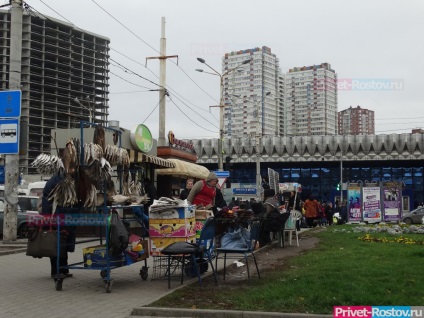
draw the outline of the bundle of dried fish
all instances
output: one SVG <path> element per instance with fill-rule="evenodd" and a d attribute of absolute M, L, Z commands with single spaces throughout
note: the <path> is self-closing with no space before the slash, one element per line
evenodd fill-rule
<path fill-rule="evenodd" d="M 63 173 L 64 171 L 64 167 L 62 159 L 55 155 L 41 154 L 31 163 L 31 167 L 36 168 L 39 173 L 45 175 L 53 175 L 59 173 Z"/>
<path fill-rule="evenodd" d="M 129 189 L 130 193 L 136 196 L 140 196 L 145 194 L 144 191 L 144 189 L 141 183 L 142 182 L 138 182 L 132 181 L 130 183 Z"/>
<path fill-rule="evenodd" d="M 71 173 L 75 172 L 77 160 L 77 152 L 73 142 L 73 139 L 69 139 L 63 152 L 63 163 L 65 170 L 66 173 Z"/>
<path fill-rule="evenodd" d="M 87 192 L 87 194 L 86 199 L 84 203 L 84 207 L 90 208 L 92 207 L 96 207 L 98 203 L 97 202 L 97 190 L 95 186 L 93 185 L 91 185 Z"/>
<path fill-rule="evenodd" d="M 118 147 L 114 145 L 108 145 L 110 144 L 106 145 L 104 156 L 106 160 L 108 160 L 111 165 L 111 166 L 115 166 L 118 164 L 119 158 L 119 147 Z"/>
<path fill-rule="evenodd" d="M 102 158 L 100 162 L 101 163 L 100 176 L 100 180 L 103 182 L 111 179 L 113 172 L 113 170 L 109 162 L 104 158 Z"/>
<path fill-rule="evenodd" d="M 93 143 L 99 145 L 102 149 L 104 152 L 105 148 L 105 131 L 103 127 L 98 125 L 98 126 L 95 127 L 93 139 Z"/>
<path fill-rule="evenodd" d="M 84 146 L 84 165 L 86 166 L 90 165 L 93 161 L 100 161 L 103 157 L 103 150 L 101 146 L 97 144 L 91 143 L 85 143 Z"/>
<path fill-rule="evenodd" d="M 121 195 L 118 194 L 111 197 L 108 197 L 108 201 L 111 202 L 112 205 L 118 205 L 131 204 L 131 200 L 129 196 L 125 196 Z"/>
<path fill-rule="evenodd" d="M 123 174 L 122 192 L 123 195 L 127 196 L 131 194 L 130 185 L 132 181 L 131 173 L 130 173 L 128 168 L 125 168 Z"/>
<path fill-rule="evenodd" d="M 127 150 L 123 148 L 119 148 L 119 163 L 123 165 L 125 167 L 129 167 L 130 165 L 130 160 L 129 155 Z"/>
<path fill-rule="evenodd" d="M 132 203 L 141 204 L 145 204 L 149 202 L 149 198 L 146 194 L 144 195 L 134 195 L 130 196 L 130 199 Z"/>
<path fill-rule="evenodd" d="M 48 197 L 49 201 L 53 200 L 52 214 L 54 214 L 57 206 L 66 207 L 70 207 L 78 203 L 78 200 L 76 190 L 75 182 L 73 178 L 69 175 L 67 175 L 66 178 L 56 185 L 50 193 Z"/>

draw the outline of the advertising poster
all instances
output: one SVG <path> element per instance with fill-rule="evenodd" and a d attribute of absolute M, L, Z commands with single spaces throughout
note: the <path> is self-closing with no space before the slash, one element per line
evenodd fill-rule
<path fill-rule="evenodd" d="M 383 200 L 384 214 L 384 221 L 388 222 L 389 221 L 396 221 L 400 220 L 401 210 L 401 200 L 400 189 L 398 189 L 390 187 L 384 187 L 383 190 L 384 196 Z"/>
<path fill-rule="evenodd" d="M 362 219 L 361 198 L 360 186 L 353 186 L 349 185 L 347 193 L 348 193 L 348 198 L 347 196 L 348 204 L 347 202 L 348 214 L 348 220 L 351 222 L 356 222 L 354 221 L 360 222 Z"/>
<path fill-rule="evenodd" d="M 365 222 L 373 223 L 381 221 L 381 204 L 380 191 L 380 187 L 363 187 L 362 191 L 363 195 L 363 214 Z"/>

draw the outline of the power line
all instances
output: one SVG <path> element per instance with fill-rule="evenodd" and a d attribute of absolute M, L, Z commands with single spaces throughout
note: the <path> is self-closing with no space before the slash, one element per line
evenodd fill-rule
<path fill-rule="evenodd" d="M 103 11 L 119 24 L 123 27 L 129 32 L 146 45 L 162 56 L 162 54 L 156 49 L 155 48 L 140 37 L 121 22 L 105 9 L 101 6 L 94 0 L 91 1 L 94 3 Z M 215 98 L 213 97 L 202 88 L 186 73 L 184 69 L 176 63 L 174 61 L 170 60 L 170 62 L 176 65 L 192 82 L 208 96 L 212 99 L 217 102 Z"/>
<path fill-rule="evenodd" d="M 176 106 L 178 110 L 180 110 L 180 112 L 184 115 L 192 122 L 197 126 L 207 131 L 216 133 L 216 131 L 213 131 L 208 129 L 204 127 L 199 125 L 197 122 L 192 119 L 180 109 L 181 108 L 171 99 L 169 100 Z"/>

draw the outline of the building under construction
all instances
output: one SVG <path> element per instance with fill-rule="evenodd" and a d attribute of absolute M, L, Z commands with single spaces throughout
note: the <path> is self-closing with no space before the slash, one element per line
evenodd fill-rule
<path fill-rule="evenodd" d="M 108 122 L 109 66 L 109 39 L 105 37 L 80 29 L 68 23 L 39 14 L 35 14 L 28 9 L 23 9 L 22 26 L 21 90 L 22 96 L 20 127 L 20 137 L 19 162 L 21 173 L 26 174 L 38 173 L 28 165 L 41 153 L 51 153 L 51 130 L 57 128 L 65 129 L 79 127 L 81 120 L 104 124 Z M 11 15 L 9 11 L 0 10 L 0 90 L 9 90 L 9 78 L 11 26 Z"/>

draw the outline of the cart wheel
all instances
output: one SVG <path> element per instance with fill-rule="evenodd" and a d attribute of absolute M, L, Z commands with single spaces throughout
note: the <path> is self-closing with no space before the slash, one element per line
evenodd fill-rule
<path fill-rule="evenodd" d="M 140 275 L 142 280 L 147 280 L 148 276 L 148 267 L 144 266 L 140 269 L 140 271 L 139 275 Z"/>
<path fill-rule="evenodd" d="M 55 282 L 55 287 L 56 291 L 62 291 L 62 287 L 63 279 L 56 279 Z"/>
<path fill-rule="evenodd" d="M 106 278 L 107 274 L 107 271 L 106 270 L 102 270 L 100 271 L 100 275 L 102 278 Z"/>
<path fill-rule="evenodd" d="M 112 282 L 110 281 L 106 282 L 105 283 L 105 287 L 106 293 L 111 293 L 112 289 Z"/>

